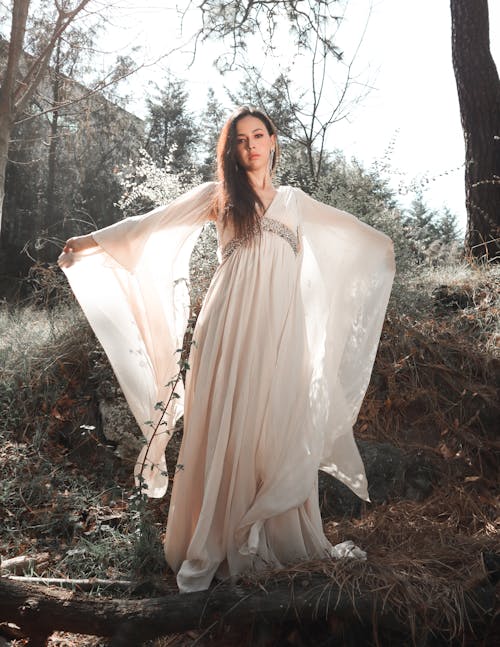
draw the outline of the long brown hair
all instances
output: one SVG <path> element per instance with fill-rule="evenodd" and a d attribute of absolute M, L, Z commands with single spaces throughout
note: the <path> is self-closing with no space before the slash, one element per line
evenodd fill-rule
<path fill-rule="evenodd" d="M 240 166 L 237 157 L 237 147 L 236 126 L 239 120 L 247 116 L 257 117 L 265 126 L 269 135 L 277 135 L 275 126 L 266 114 L 258 109 L 244 106 L 236 109 L 225 124 L 219 137 L 217 148 L 217 173 L 219 181 L 219 186 L 215 196 L 213 205 L 214 215 L 221 214 L 223 224 L 232 223 L 237 237 L 245 237 L 255 230 L 259 224 L 258 209 L 264 212 L 264 205 L 250 183 L 245 169 Z M 275 147 L 275 152 L 271 169 L 271 174 L 276 167 L 278 155 L 278 146 L 276 138 Z"/>

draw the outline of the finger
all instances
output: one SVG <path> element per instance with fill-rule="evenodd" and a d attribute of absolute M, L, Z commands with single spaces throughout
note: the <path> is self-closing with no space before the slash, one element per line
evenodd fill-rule
<path fill-rule="evenodd" d="M 63 251 L 67 253 L 74 250 L 75 237 L 70 237 L 66 242 L 64 246 Z"/>
<path fill-rule="evenodd" d="M 67 268 L 71 266 L 73 264 L 74 260 L 72 254 L 63 252 L 59 257 L 58 260 L 58 264 L 61 269 Z"/>

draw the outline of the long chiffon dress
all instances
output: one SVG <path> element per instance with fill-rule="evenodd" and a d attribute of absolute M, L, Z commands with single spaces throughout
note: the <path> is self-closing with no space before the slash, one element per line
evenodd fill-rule
<path fill-rule="evenodd" d="M 317 494 L 318 467 L 339 478 L 361 498 L 368 499 L 366 475 L 351 431 L 370 377 L 394 273 L 394 257 L 391 239 L 351 215 L 315 201 L 296 188 L 280 187 L 253 235 L 241 240 L 217 221 L 220 260 L 195 326 L 185 386 L 175 385 L 176 397 L 171 399 L 172 379 L 178 371 L 176 349 L 181 348 L 188 307 L 186 284 L 189 256 L 201 227 L 207 218 L 214 183 L 206 183 L 170 204 L 140 217 L 127 219 L 94 233 L 99 247 L 86 254 L 75 255 L 75 264 L 65 272 L 111 362 L 146 441 L 135 470 L 150 496 L 162 496 L 167 485 L 164 451 L 175 421 L 183 412 L 184 432 L 172 492 L 165 542 L 166 559 L 176 574 L 180 591 L 206 590 L 214 578 L 306 559 L 339 555 L 323 534 Z"/>

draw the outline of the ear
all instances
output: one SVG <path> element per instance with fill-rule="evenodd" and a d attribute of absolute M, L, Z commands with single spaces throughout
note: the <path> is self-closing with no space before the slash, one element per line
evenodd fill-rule
<path fill-rule="evenodd" d="M 275 134 L 272 134 L 271 136 L 272 148 L 275 149 L 276 145 L 277 138 Z"/>

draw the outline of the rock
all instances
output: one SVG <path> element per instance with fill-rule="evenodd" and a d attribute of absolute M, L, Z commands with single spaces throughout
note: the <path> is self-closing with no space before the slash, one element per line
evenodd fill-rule
<path fill-rule="evenodd" d="M 123 397 L 116 397 L 112 401 L 102 400 L 99 403 L 99 411 L 101 416 L 102 432 L 106 440 L 111 444 L 115 446 L 115 453 L 121 458 L 134 463 L 143 445 L 142 441 L 139 437 L 139 432 L 137 424 L 131 413 L 125 400 Z"/>
<path fill-rule="evenodd" d="M 387 443 L 379 443 L 364 441 L 358 441 L 359 450 L 364 462 L 369 486 L 369 493 L 371 501 L 376 504 L 401 499 L 420 501 L 429 496 L 438 478 L 436 468 L 429 458 L 419 451 L 405 452 L 401 449 Z M 363 502 L 348 488 L 335 478 L 320 470 L 319 478 L 320 505 L 324 516 L 359 516 Z"/>

